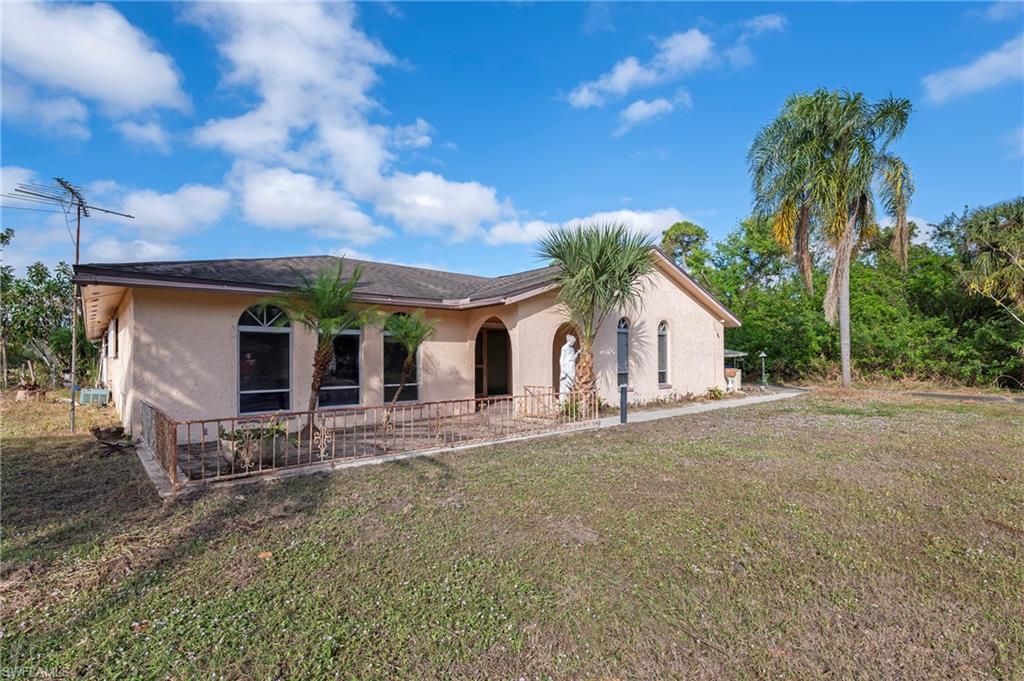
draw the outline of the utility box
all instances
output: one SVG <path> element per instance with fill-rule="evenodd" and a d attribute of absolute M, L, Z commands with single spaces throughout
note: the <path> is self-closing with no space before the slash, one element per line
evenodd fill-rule
<path fill-rule="evenodd" d="M 79 391 L 79 404 L 84 405 L 89 404 L 106 405 L 109 400 L 109 391 L 105 389 L 83 389 Z"/>

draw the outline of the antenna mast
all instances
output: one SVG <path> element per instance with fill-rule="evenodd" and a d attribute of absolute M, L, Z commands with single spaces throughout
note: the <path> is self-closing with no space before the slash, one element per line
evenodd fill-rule
<path fill-rule="evenodd" d="M 90 210 L 112 215 L 133 219 L 132 215 L 89 205 L 79 187 L 60 177 L 56 177 L 54 186 L 34 183 L 20 183 L 14 190 L 13 194 L 0 194 L 2 197 L 33 203 L 58 205 L 67 218 L 74 209 L 76 220 L 76 227 L 73 239 L 75 251 L 74 266 L 78 266 L 80 259 L 81 227 L 81 217 L 90 217 Z M 76 283 L 73 287 L 71 306 L 72 347 L 70 364 L 71 382 L 70 431 L 75 433 L 76 423 L 76 394 L 78 390 L 77 381 L 77 330 L 80 295 L 79 287 Z"/>

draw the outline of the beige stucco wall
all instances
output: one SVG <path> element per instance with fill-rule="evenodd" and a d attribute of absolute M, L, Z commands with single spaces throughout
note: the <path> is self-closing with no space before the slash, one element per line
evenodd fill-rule
<path fill-rule="evenodd" d="M 127 425 L 137 432 L 139 416 L 137 401 L 146 400 L 175 419 L 217 418 L 238 415 L 238 318 L 245 309 L 259 302 L 259 296 L 228 293 L 139 288 L 129 291 L 121 305 L 119 356 L 110 363 L 110 379 L 115 402 Z M 646 284 L 642 310 L 631 315 L 631 401 L 642 402 L 688 393 L 703 394 L 711 385 L 725 389 L 723 362 L 723 324 L 659 269 Z M 512 351 L 512 391 L 522 395 L 526 386 L 552 386 L 554 336 L 566 318 L 554 292 L 548 292 L 513 304 L 461 311 L 427 310 L 438 322 L 434 336 L 423 344 L 419 358 L 420 401 L 471 399 L 474 395 L 474 354 L 476 333 L 486 320 L 497 317 L 509 331 Z M 383 398 L 383 341 L 380 329 L 366 328 L 361 337 L 361 404 L 379 405 Z M 291 349 L 291 411 L 304 410 L 308 402 L 314 339 L 305 328 L 293 326 Z M 619 314 L 611 314 L 599 330 L 595 360 L 600 395 L 606 401 L 617 404 L 615 334 Z M 670 388 L 657 383 L 657 325 L 664 319 L 670 328 Z M 407 311 L 411 308 L 387 307 L 382 312 Z"/>
<path fill-rule="evenodd" d="M 134 340 L 133 330 L 135 309 L 133 291 L 129 288 L 119 303 L 116 314 L 118 321 L 117 355 L 107 357 L 107 381 L 115 407 L 122 416 L 126 425 L 131 423 L 134 389 L 134 364 L 133 360 Z"/>
<path fill-rule="evenodd" d="M 617 380 L 617 331 L 619 319 L 624 316 L 630 320 L 629 395 L 630 402 L 641 403 L 691 394 L 702 395 L 711 387 L 725 388 L 724 365 L 724 324 L 675 283 L 660 266 L 645 282 L 642 307 L 637 311 L 609 314 L 599 329 L 595 345 L 595 367 L 600 397 L 616 405 L 619 399 Z M 663 387 L 657 381 L 657 331 L 660 321 L 666 321 L 668 326 L 669 361 L 668 365 L 669 383 Z"/>

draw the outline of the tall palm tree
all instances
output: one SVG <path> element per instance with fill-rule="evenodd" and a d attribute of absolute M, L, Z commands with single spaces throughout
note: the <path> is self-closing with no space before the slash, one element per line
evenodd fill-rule
<path fill-rule="evenodd" d="M 640 306 L 646 276 L 654 270 L 651 252 L 653 241 L 650 236 L 633 232 L 623 222 L 611 223 L 579 224 L 573 227 L 562 227 L 551 231 L 540 241 L 539 254 L 561 268 L 557 279 L 560 299 L 571 321 L 575 322 L 580 332 L 580 350 L 576 376 L 576 391 L 587 398 L 593 394 L 595 382 L 593 358 L 593 347 L 597 331 L 610 312 L 627 312 Z"/>
<path fill-rule="evenodd" d="M 414 368 L 418 351 L 423 342 L 433 335 L 438 323 L 436 319 L 427 319 L 424 309 L 418 309 L 408 314 L 401 313 L 393 314 L 386 319 L 383 330 L 404 347 L 406 354 L 402 367 L 399 385 L 392 399 L 392 407 L 396 404 L 402 391 L 405 387 Z"/>
<path fill-rule="evenodd" d="M 794 249 L 806 282 L 810 280 L 809 246 L 811 230 L 818 229 L 834 253 L 823 309 L 830 323 L 839 323 L 843 387 L 851 384 L 849 317 L 849 278 L 851 262 L 859 242 L 876 232 L 874 186 L 880 185 L 883 201 L 896 226 L 895 254 L 904 262 L 908 237 L 906 214 L 913 188 L 908 165 L 888 151 L 890 145 L 901 136 L 906 127 L 911 109 L 910 100 L 888 97 L 872 104 L 861 94 L 820 89 L 812 93 L 793 95 L 786 101 L 778 117 L 758 132 L 748 154 L 757 213 L 771 218 L 775 237 L 781 244 Z"/>
<path fill-rule="evenodd" d="M 314 412 L 317 406 L 321 383 L 334 351 L 334 338 L 346 330 L 361 328 L 375 321 L 378 316 L 373 308 L 356 309 L 353 299 L 354 292 L 362 275 L 362 267 L 356 267 L 350 276 L 346 278 L 343 271 L 343 263 L 339 262 L 335 267 L 326 268 L 311 278 L 296 271 L 302 283 L 293 289 L 264 299 L 263 305 L 277 307 L 284 311 L 290 320 L 308 329 L 315 334 L 316 339 L 308 411 Z"/>

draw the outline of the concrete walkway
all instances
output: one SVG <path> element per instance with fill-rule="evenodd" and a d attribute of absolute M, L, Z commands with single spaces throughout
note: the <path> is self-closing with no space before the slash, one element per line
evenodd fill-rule
<path fill-rule="evenodd" d="M 906 395 L 914 397 L 955 401 L 976 401 L 1002 403 L 1024 403 L 1024 396 L 1017 396 L 990 394 L 965 394 L 949 393 L 927 392 L 905 392 Z"/>
<path fill-rule="evenodd" d="M 604 428 L 675 417 L 685 415 L 702 413 L 721 409 L 725 409 L 775 401 L 799 396 L 805 394 L 808 390 L 789 388 L 771 388 L 772 392 L 768 394 L 756 394 L 746 397 L 725 399 L 717 401 L 659 410 L 632 410 L 628 412 L 628 424 L 621 424 L 619 415 L 602 418 L 598 426 Z"/>

